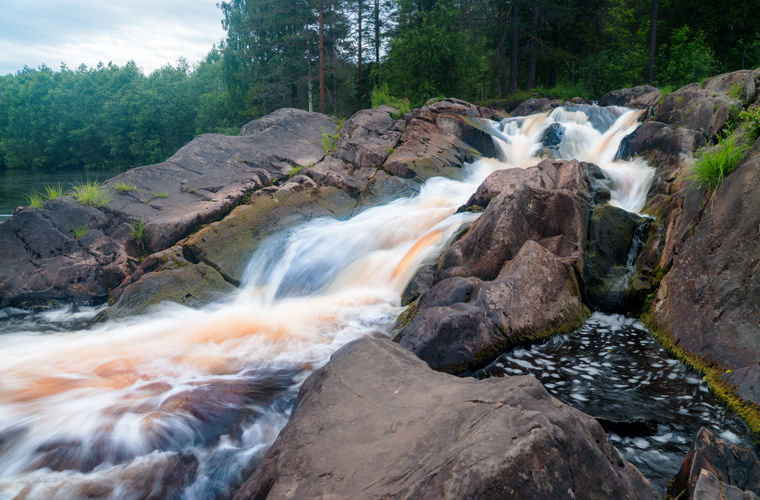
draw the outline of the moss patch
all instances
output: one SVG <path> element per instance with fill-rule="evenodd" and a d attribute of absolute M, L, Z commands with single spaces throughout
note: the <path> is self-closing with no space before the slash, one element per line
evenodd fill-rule
<path fill-rule="evenodd" d="M 756 444 L 760 442 L 760 407 L 750 402 L 745 401 L 738 396 L 732 386 L 722 380 L 721 375 L 725 373 L 726 369 L 718 364 L 688 351 L 673 341 L 672 335 L 658 325 L 651 312 L 641 315 L 640 321 L 648 328 L 651 333 L 669 353 L 703 375 L 703 379 L 714 394 L 746 422 L 752 434 L 752 439 Z"/>

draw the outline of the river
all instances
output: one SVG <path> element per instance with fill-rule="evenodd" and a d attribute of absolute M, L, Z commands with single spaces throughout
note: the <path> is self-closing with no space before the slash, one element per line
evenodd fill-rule
<path fill-rule="evenodd" d="M 300 383 L 339 347 L 361 336 L 385 335 L 400 311 L 400 293 L 419 266 L 438 256 L 462 226 L 476 219 L 478 214 L 456 212 L 488 174 L 498 169 L 535 165 L 543 133 L 553 124 L 561 124 L 563 138 L 552 151 L 553 156 L 597 162 L 615 181 L 612 203 L 631 211 L 641 210 L 654 171 L 642 161 L 626 162 L 614 161 L 620 140 L 637 127 L 640 112 L 617 108 L 574 107 L 490 125 L 500 132 L 501 160 L 483 159 L 468 167 L 465 180 L 428 179 L 417 195 L 365 210 L 349 220 L 319 219 L 272 236 L 254 250 L 241 288 L 227 298 L 196 310 L 170 303 L 149 314 L 86 328 L 81 327 L 96 310 L 71 308 L 35 314 L 16 310 L 0 311 L 0 470 L 0 491 L 15 498 L 76 498 L 87 495 L 117 498 L 144 498 L 153 492 L 190 499 L 228 498 L 263 455 L 287 421 Z M 508 375 L 516 367 L 534 373 L 562 398 L 572 404 L 587 399 L 621 398 L 663 368 L 652 366 L 651 359 L 635 364 L 624 357 L 599 360 L 625 370 L 625 384 L 596 383 L 593 391 L 576 388 L 560 359 L 569 366 L 583 362 L 589 350 L 605 350 L 604 346 L 587 347 L 582 343 L 572 354 L 546 354 L 542 343 L 529 356 L 514 350 L 488 369 L 487 375 Z M 658 412 L 661 404 L 677 406 L 684 387 L 702 393 L 703 385 L 681 365 L 659 352 L 657 360 L 686 382 L 673 385 L 648 383 L 658 391 L 640 412 Z M 632 341 L 624 333 L 613 339 L 609 322 L 627 325 L 629 320 L 594 317 L 580 333 L 586 339 L 598 334 L 631 355 L 649 336 L 642 334 Z M 671 424 L 661 432 L 678 434 L 678 445 L 690 442 L 694 426 L 724 422 L 722 406 L 710 402 L 708 418 L 692 412 L 682 417 L 692 422 L 681 431 Z M 575 375 L 578 380 L 601 377 L 603 370 L 592 361 Z M 641 448 L 637 443 L 611 437 L 621 452 L 633 460 L 628 448 Z M 742 440 L 741 425 L 729 424 L 724 430 Z M 668 468 L 681 459 L 682 445 L 668 459 Z M 660 440 L 647 439 L 645 450 L 658 450 Z M 559 389 L 569 384 L 574 388 L 568 394 Z"/>

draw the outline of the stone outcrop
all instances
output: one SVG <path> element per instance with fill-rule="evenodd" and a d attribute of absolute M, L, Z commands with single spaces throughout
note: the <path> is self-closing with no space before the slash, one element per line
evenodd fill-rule
<path fill-rule="evenodd" d="M 469 201 L 470 206 L 486 207 L 483 214 L 462 237 L 443 253 L 437 264 L 434 286 L 417 299 L 402 316 L 394 340 L 418 355 L 436 370 L 459 372 L 484 365 L 509 346 L 528 339 L 543 337 L 578 327 L 588 314 L 581 292 L 588 224 L 593 202 L 610 195 L 593 175 L 601 173 L 597 166 L 569 162 L 545 160 L 535 167 L 496 172 L 487 179 Z"/>
<path fill-rule="evenodd" d="M 132 237 L 133 227 L 126 223 L 114 223 L 101 211 L 92 207 L 82 205 L 68 196 L 46 202 L 43 209 L 25 208 L 0 225 L 0 295 L 0 307 L 45 305 L 51 301 L 76 302 L 102 301 L 129 273 L 134 264 L 127 253 L 125 245 Z"/>
<path fill-rule="evenodd" d="M 601 97 L 599 101 L 599 106 L 620 106 L 639 109 L 647 109 L 657 104 L 661 96 L 660 90 L 650 85 L 643 85 L 631 88 L 627 88 L 615 90 L 608 92 Z"/>
<path fill-rule="evenodd" d="M 671 483 L 667 493 L 672 498 L 691 500 L 724 499 L 729 500 L 756 500 L 760 494 L 760 461 L 751 450 L 720 438 L 708 429 L 701 428 L 678 473 Z"/>
<path fill-rule="evenodd" d="M 273 179 L 282 177 L 298 166 L 314 164 L 325 155 L 321 145 L 321 131 L 332 135 L 336 129 L 335 121 L 325 115 L 288 108 L 279 110 L 243 126 L 240 136 L 227 136 L 216 134 L 205 134 L 197 137 L 178 151 L 165 162 L 132 169 L 109 180 L 105 185 L 111 187 L 118 183 L 134 186 L 135 190 L 115 191 L 114 198 L 108 208 L 124 220 L 138 220 L 145 223 L 145 247 L 151 252 L 162 250 L 172 245 L 202 224 L 220 219 L 248 193 L 271 184 Z"/>
<path fill-rule="evenodd" d="M 731 371 L 724 379 L 739 388 L 739 396 L 760 405 L 760 386 L 756 382 L 760 373 L 760 328 L 760 312 L 757 307 L 760 302 L 760 257 L 757 252 L 760 245 L 760 142 L 756 142 L 750 154 L 724 182 L 704 208 L 703 216 L 689 230 L 673 259 L 672 267 L 662 281 L 654 303 L 653 316 L 658 325 L 669 333 L 681 347 Z"/>
<path fill-rule="evenodd" d="M 349 344 L 334 354 L 331 361 L 304 381 L 293 416 L 255 472 L 237 493 L 236 499 L 263 498 L 511 498 L 556 499 L 613 498 L 621 499 L 656 498 L 656 493 L 640 472 L 618 455 L 596 420 L 554 399 L 534 377 L 512 377 L 479 381 L 435 372 L 407 351 L 384 339 L 364 339 Z"/>

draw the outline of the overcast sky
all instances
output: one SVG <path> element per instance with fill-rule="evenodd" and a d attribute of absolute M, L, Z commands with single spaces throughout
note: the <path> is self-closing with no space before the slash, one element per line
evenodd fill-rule
<path fill-rule="evenodd" d="M 57 70 L 62 62 L 72 69 L 83 63 L 93 66 L 100 62 L 122 65 L 132 59 L 147 73 L 168 63 L 175 64 L 179 57 L 185 57 L 191 64 L 202 59 L 215 43 L 223 39 L 225 34 L 221 26 L 222 12 L 216 6 L 217 0 L 0 0 L 0 75 L 17 72 L 26 65 L 35 68 L 43 63 Z"/>

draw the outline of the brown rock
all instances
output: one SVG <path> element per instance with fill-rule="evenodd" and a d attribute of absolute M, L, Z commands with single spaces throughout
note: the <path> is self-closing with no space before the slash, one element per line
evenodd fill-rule
<path fill-rule="evenodd" d="M 645 85 L 615 90 L 608 92 L 601 97 L 599 101 L 599 106 L 621 106 L 631 108 L 646 109 L 656 105 L 660 98 L 661 94 L 658 89 L 650 85 Z"/>
<path fill-rule="evenodd" d="M 760 461 L 751 450 L 720 438 L 708 429 L 701 428 L 678 473 L 669 486 L 668 493 L 671 497 L 687 500 L 721 498 L 733 498 L 749 500 L 760 494 Z M 734 496 L 726 495 L 711 496 L 711 492 L 732 492 Z"/>
<path fill-rule="evenodd" d="M 592 418 L 554 399 L 534 377 L 511 377 L 481 381 L 458 378 L 429 370 L 426 365 L 393 343 L 383 339 L 365 339 L 351 343 L 338 351 L 327 365 L 310 376 L 302 386 L 294 414 L 258 468 L 238 492 L 236 498 L 502 498 L 561 499 L 608 498 L 656 498 L 656 492 L 636 468 L 619 457 L 598 423 Z"/>

